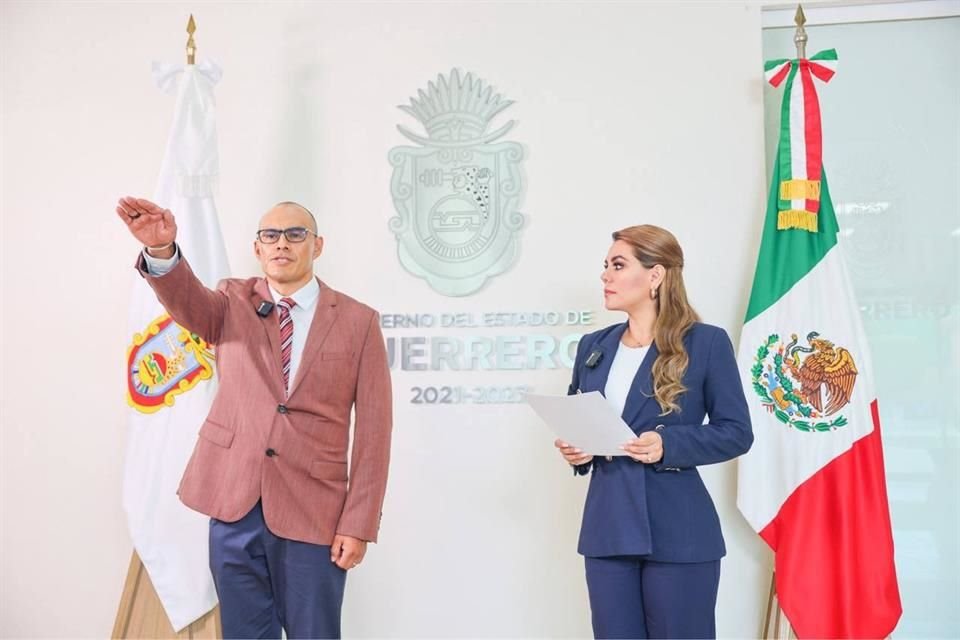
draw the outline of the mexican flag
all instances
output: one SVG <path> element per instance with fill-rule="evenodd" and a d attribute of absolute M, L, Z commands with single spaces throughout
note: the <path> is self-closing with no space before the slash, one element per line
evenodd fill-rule
<path fill-rule="evenodd" d="M 217 606 L 217 599 L 208 563 L 209 518 L 184 506 L 176 496 L 180 479 L 216 392 L 214 347 L 173 322 L 143 278 L 134 272 L 129 318 L 129 343 L 125 361 L 126 397 L 129 408 L 123 499 L 133 545 L 146 570 L 174 630 L 179 631 Z M 175 213 L 178 227 L 177 242 L 197 276 L 211 289 L 230 273 L 213 194 L 219 171 L 213 88 L 221 76 L 220 68 L 205 60 L 193 66 L 154 64 L 154 79 L 161 90 L 176 97 L 173 121 L 153 201 Z"/>
<path fill-rule="evenodd" d="M 868 346 L 838 236 L 839 229 L 821 160 L 820 115 L 814 80 L 827 81 L 833 76 L 837 53 L 831 50 L 802 60 L 778 60 L 767 63 L 767 78 L 775 87 L 785 82 L 780 137 L 757 266 L 737 359 L 750 406 L 755 440 L 752 448 L 738 463 L 738 508 L 775 553 L 776 588 L 781 607 L 799 638 L 884 638 L 892 632 L 902 612 L 895 570 L 893 540 L 887 498 L 878 406 Z"/>

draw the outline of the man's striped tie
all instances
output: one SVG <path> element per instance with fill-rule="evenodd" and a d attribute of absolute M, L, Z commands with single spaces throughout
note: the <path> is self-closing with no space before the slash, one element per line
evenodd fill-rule
<path fill-rule="evenodd" d="M 292 298 L 282 298 L 278 303 L 279 320 L 280 328 L 282 373 L 285 387 L 289 394 L 291 361 L 293 340 L 293 333 L 294 327 L 290 311 L 297 304 Z"/>

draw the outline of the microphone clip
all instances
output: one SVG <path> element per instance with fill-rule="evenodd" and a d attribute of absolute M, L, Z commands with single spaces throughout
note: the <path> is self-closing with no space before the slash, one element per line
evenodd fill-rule
<path fill-rule="evenodd" d="M 594 369 L 601 361 L 603 357 L 603 352 L 599 349 L 593 349 L 585 361 L 584 366 L 590 369 Z"/>

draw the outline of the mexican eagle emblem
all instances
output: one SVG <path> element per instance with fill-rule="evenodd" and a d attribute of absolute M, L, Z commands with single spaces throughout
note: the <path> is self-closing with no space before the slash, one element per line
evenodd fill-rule
<path fill-rule="evenodd" d="M 790 342 L 784 345 L 777 334 L 772 334 L 758 349 L 751 372 L 752 384 L 764 407 L 782 423 L 805 432 L 821 432 L 835 430 L 848 424 L 846 418 L 839 413 L 851 400 L 858 372 L 853 356 L 846 348 L 839 346 L 812 330 L 806 337 L 807 346 L 801 345 L 796 334 L 792 334 Z"/>

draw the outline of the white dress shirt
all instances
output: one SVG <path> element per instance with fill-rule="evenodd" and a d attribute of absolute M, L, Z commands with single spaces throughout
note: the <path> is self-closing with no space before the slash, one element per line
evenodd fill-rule
<path fill-rule="evenodd" d="M 279 307 L 276 303 L 282 298 L 287 297 L 292 299 L 297 303 L 290 312 L 294 327 L 289 378 L 291 386 L 295 380 L 298 368 L 301 360 L 307 337 L 315 313 L 320 292 L 320 287 L 316 278 L 311 278 L 303 287 L 291 294 L 285 296 L 276 291 L 273 287 L 269 287 L 274 303 L 273 313 L 279 314 Z M 179 248 L 175 255 L 168 259 L 162 259 L 151 256 L 145 249 L 143 253 L 149 274 L 153 276 L 161 276 L 169 272 L 179 261 Z"/>
<path fill-rule="evenodd" d="M 605 398 L 622 416 L 628 394 L 640 366 L 649 350 L 649 346 L 645 346 L 633 348 L 628 347 L 621 342 L 611 365 L 604 391 Z"/>
<path fill-rule="evenodd" d="M 275 305 L 273 312 L 279 314 L 279 308 L 276 303 L 285 297 L 293 299 L 296 303 L 290 312 L 293 323 L 293 338 L 289 379 L 291 386 L 296 379 L 296 374 L 301 360 L 307 337 L 315 313 L 320 291 L 319 283 L 316 278 L 311 278 L 305 285 L 290 295 L 284 296 L 269 286 Z"/>

